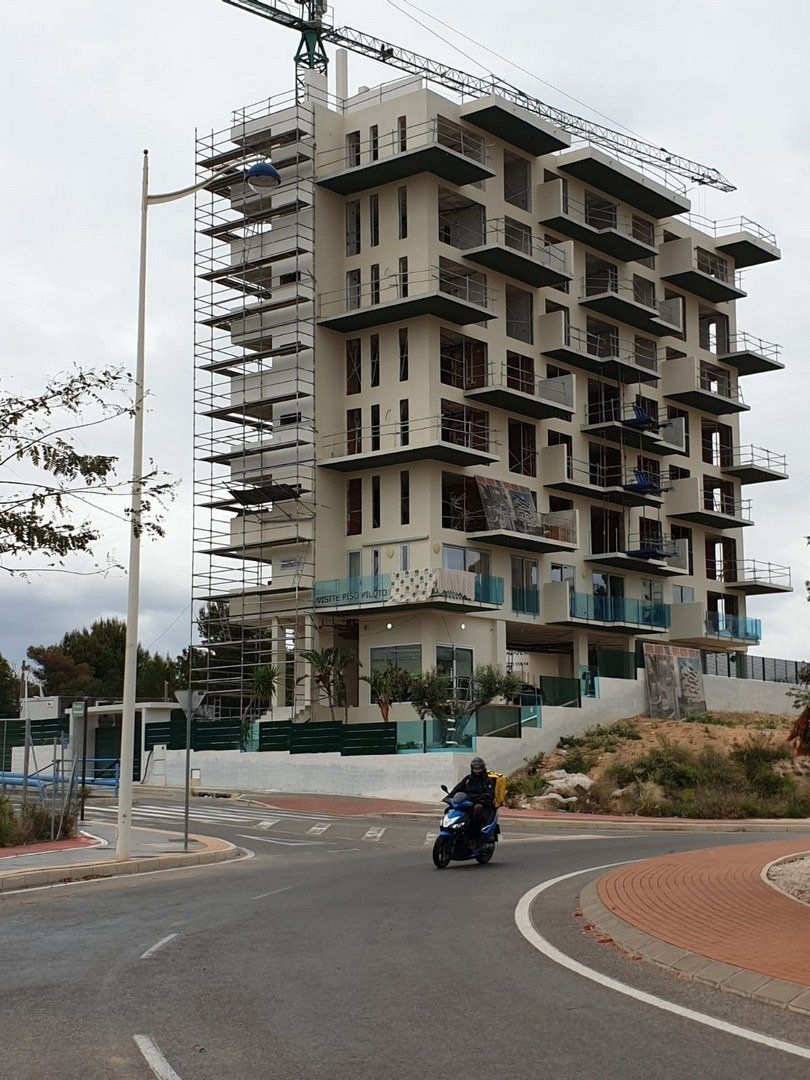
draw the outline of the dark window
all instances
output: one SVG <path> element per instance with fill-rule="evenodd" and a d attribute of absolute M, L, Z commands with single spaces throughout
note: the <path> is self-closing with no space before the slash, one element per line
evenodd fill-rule
<path fill-rule="evenodd" d="M 689 469 L 674 465 L 669 465 L 668 469 L 669 479 L 673 482 L 679 479 L 688 478 L 691 474 Z"/>
<path fill-rule="evenodd" d="M 371 194 L 369 201 L 369 224 L 370 236 L 369 241 L 371 247 L 378 246 L 380 241 L 379 218 L 379 194 Z"/>
<path fill-rule="evenodd" d="M 377 125 L 372 125 L 369 130 L 370 157 L 372 161 L 378 160 L 379 154 L 379 131 Z"/>
<path fill-rule="evenodd" d="M 408 328 L 401 328 L 399 331 L 399 381 L 408 381 L 409 375 L 409 359 Z"/>
<path fill-rule="evenodd" d="M 504 151 L 504 168 L 503 172 L 504 186 L 504 199 L 512 205 L 525 210 L 531 210 L 531 163 L 526 159 L 513 154 L 508 151 Z"/>
<path fill-rule="evenodd" d="M 378 333 L 370 335 L 370 383 L 371 387 L 378 387 L 380 384 L 380 341 Z"/>
<path fill-rule="evenodd" d="M 401 399 L 399 406 L 400 428 L 400 443 L 403 447 L 409 445 L 409 403 L 408 399 Z"/>
<path fill-rule="evenodd" d="M 371 405 L 371 450 L 375 451 L 380 449 L 380 404 Z"/>
<path fill-rule="evenodd" d="M 359 254 L 361 250 L 361 210 L 359 201 L 351 201 L 346 203 L 345 211 L 346 217 L 346 255 L 351 256 Z"/>
<path fill-rule="evenodd" d="M 372 264 L 370 271 L 370 278 L 371 282 L 370 289 L 370 300 L 371 304 L 379 304 L 380 300 L 380 269 L 379 264 Z"/>
<path fill-rule="evenodd" d="M 687 411 L 671 406 L 667 406 L 667 419 L 673 419 L 682 418 L 684 423 L 685 446 L 685 450 L 688 455 L 690 446 L 689 429 L 689 415 Z"/>
<path fill-rule="evenodd" d="M 573 509 L 573 502 L 574 501 L 557 496 L 550 496 L 549 501 L 549 511 L 551 512 L 568 511 Z"/>
<path fill-rule="evenodd" d="M 397 120 L 397 135 L 399 152 L 405 152 L 407 149 L 407 116 L 400 116 Z"/>
<path fill-rule="evenodd" d="M 346 419 L 347 454 L 358 454 L 362 452 L 362 412 L 360 408 L 347 410 Z"/>
<path fill-rule="evenodd" d="M 505 290 L 506 312 L 506 334 L 510 337 L 531 344 L 533 340 L 533 298 L 531 293 L 507 283 Z"/>
<path fill-rule="evenodd" d="M 535 394 L 535 359 L 507 350 L 506 357 L 506 365 L 507 385 L 511 388 L 529 394 Z"/>
<path fill-rule="evenodd" d="M 508 423 L 508 435 L 509 471 L 528 476 L 536 476 L 536 430 L 534 425 L 510 419 Z"/>
<path fill-rule="evenodd" d="M 402 257 L 399 259 L 398 290 L 399 298 L 407 298 L 409 290 L 408 257 Z"/>
<path fill-rule="evenodd" d="M 354 167 L 359 165 L 361 160 L 361 153 L 360 132 L 357 131 L 346 134 L 346 146 L 347 166 Z"/>
<path fill-rule="evenodd" d="M 351 395 L 360 393 L 362 388 L 361 369 L 361 339 L 348 339 L 346 343 L 346 394 Z"/>
<path fill-rule="evenodd" d="M 487 367 L 487 343 L 448 330 L 442 329 L 440 335 L 440 380 L 443 384 L 452 386 L 458 389 L 467 389 L 480 388 L 486 385 Z"/>
<path fill-rule="evenodd" d="M 406 525 L 410 523 L 410 475 L 408 471 L 402 471 L 400 474 L 400 520 L 402 525 Z"/>
<path fill-rule="evenodd" d="M 346 481 L 347 525 L 347 535 L 359 535 L 362 531 L 362 478 L 353 478 Z"/>
<path fill-rule="evenodd" d="M 371 513 L 372 519 L 371 524 L 372 528 L 379 528 L 381 519 L 381 507 L 380 478 L 379 474 L 371 477 L 371 496 L 372 506 Z"/>
<path fill-rule="evenodd" d="M 398 190 L 398 233 L 399 239 L 404 239 L 408 237 L 408 228 L 407 187 L 400 187 Z"/>
<path fill-rule="evenodd" d="M 346 302 L 348 310 L 355 310 L 359 308 L 361 304 L 361 273 L 360 269 L 354 269 L 346 272 Z"/>

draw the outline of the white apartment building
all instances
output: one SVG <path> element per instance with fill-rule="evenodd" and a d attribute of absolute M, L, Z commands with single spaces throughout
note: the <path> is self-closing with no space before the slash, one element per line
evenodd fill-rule
<path fill-rule="evenodd" d="M 787 477 L 784 457 L 744 443 L 745 380 L 781 369 L 778 346 L 757 339 L 736 317 L 743 270 L 780 258 L 774 237 L 749 220 L 717 224 L 691 216 L 689 199 L 677 187 L 618 160 L 494 95 L 458 104 L 409 77 L 336 101 L 313 73 L 308 97 L 272 99 L 236 113 L 228 130 L 198 140 L 199 175 L 233 164 L 198 201 L 196 433 L 195 594 L 216 626 L 196 676 L 214 694 L 247 698 L 252 666 L 273 662 L 288 672 L 277 701 L 295 714 L 312 692 L 302 651 L 336 644 L 357 654 L 348 694 L 358 720 L 374 714 L 362 675 L 389 662 L 412 669 L 440 668 L 463 680 L 477 663 L 509 664 L 530 682 L 540 675 L 573 676 L 648 639 L 736 653 L 760 641 L 759 621 L 747 615 L 747 597 L 790 589 L 789 569 L 746 559 L 742 538 L 753 523 L 749 487 Z M 258 154 L 274 161 L 283 182 L 271 195 L 255 195 L 244 185 L 244 158 Z"/>

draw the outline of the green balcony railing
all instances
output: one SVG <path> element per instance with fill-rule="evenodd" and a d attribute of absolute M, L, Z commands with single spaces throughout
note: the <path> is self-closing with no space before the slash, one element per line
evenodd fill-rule
<path fill-rule="evenodd" d="M 670 607 L 666 604 L 623 597 L 610 597 L 579 593 L 571 593 L 570 617 L 592 621 L 667 629 L 671 624 Z"/>

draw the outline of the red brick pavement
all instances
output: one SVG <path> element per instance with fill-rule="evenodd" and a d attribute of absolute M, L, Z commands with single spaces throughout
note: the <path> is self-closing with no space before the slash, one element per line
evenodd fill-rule
<path fill-rule="evenodd" d="M 18 856 L 30 856 L 92 846 L 96 846 L 98 842 L 88 837 L 83 836 L 61 841 L 53 841 L 36 844 L 0 847 L 0 861 Z"/>
<path fill-rule="evenodd" d="M 779 979 L 810 986 L 810 908 L 779 893 L 760 878 L 762 868 L 773 860 L 808 850 L 808 841 L 800 839 L 729 846 L 647 860 L 611 872 L 597 883 L 601 901 L 617 916 L 647 934 L 672 945 L 723 962 Z"/>

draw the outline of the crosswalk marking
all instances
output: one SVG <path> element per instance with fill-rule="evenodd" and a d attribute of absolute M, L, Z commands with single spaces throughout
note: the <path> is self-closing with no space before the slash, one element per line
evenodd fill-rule
<path fill-rule="evenodd" d="M 386 827 L 372 827 L 364 834 L 363 839 L 368 841 L 379 842 L 386 831 Z"/>
<path fill-rule="evenodd" d="M 331 827 L 331 822 L 319 822 L 307 830 L 309 834 L 317 835 L 321 835 Z"/>
<path fill-rule="evenodd" d="M 425 841 L 424 842 L 424 846 L 432 845 L 435 841 L 436 835 L 435 831 L 432 830 L 427 832 Z"/>

